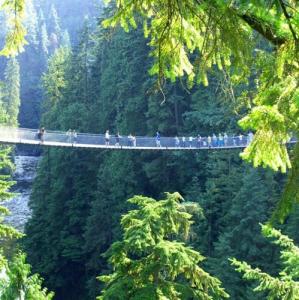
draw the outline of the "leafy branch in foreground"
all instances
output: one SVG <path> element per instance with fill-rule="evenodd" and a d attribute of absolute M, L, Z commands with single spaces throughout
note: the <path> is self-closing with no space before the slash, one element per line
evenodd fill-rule
<path fill-rule="evenodd" d="M 25 10 L 25 0 L 5 0 L 0 7 L 0 9 L 4 10 L 6 14 L 7 18 L 8 31 L 6 37 L 4 48 L 0 51 L 0 55 L 9 56 L 14 56 L 19 53 L 23 51 L 23 46 L 27 44 L 25 37 L 27 33 L 23 23 Z"/>
<path fill-rule="evenodd" d="M 274 243 L 281 247 L 281 259 L 284 267 L 277 278 L 273 277 L 257 268 L 253 268 L 245 262 L 241 262 L 234 258 L 230 260 L 233 266 L 235 266 L 237 271 L 244 274 L 243 278 L 247 280 L 254 280 L 259 282 L 259 285 L 253 290 L 257 292 L 267 292 L 267 299 L 272 300 L 294 300 L 299 299 L 299 284 L 298 280 L 299 276 L 299 248 L 293 244 L 293 240 L 284 235 L 279 231 L 273 228 L 269 225 L 262 225 L 262 232 L 265 237 L 274 239 Z"/>
<path fill-rule="evenodd" d="M 151 198 L 136 196 L 128 200 L 131 203 L 137 205 L 138 209 L 130 211 L 122 217 L 121 224 L 124 230 L 123 241 L 114 242 L 106 254 L 114 270 L 113 274 L 100 276 L 100 280 L 105 282 L 106 286 L 101 295 L 97 299 L 101 300 L 110 299 L 196 299 L 219 299 L 228 298 L 228 295 L 221 286 L 220 281 L 203 270 L 197 265 L 205 259 L 201 254 L 176 239 L 187 238 L 192 221 L 190 214 L 181 209 L 181 196 L 177 193 L 168 194 L 165 200 L 157 201 Z"/>
<path fill-rule="evenodd" d="M 42 287 L 42 280 L 38 274 L 31 275 L 31 266 L 28 264 L 26 264 L 26 256 L 23 252 L 19 252 L 8 265 L 7 269 L 6 280 L 5 279 L 1 281 L 0 290 L 1 299 L 4 300 L 18 299 L 39 300 L 49 300 L 53 299 L 54 295 L 53 293 L 48 293 L 47 289 Z"/>
<path fill-rule="evenodd" d="M 299 2 L 292 0 L 287 2 L 279 0 L 234 1 L 210 0 L 197 1 L 189 0 L 183 1 L 171 0 L 167 1 L 157 0 L 117 0 L 114 15 L 104 21 L 102 25 L 113 27 L 120 25 L 127 31 L 131 28 L 136 28 L 140 19 L 143 25 L 144 36 L 148 38 L 154 60 L 150 73 L 158 76 L 160 83 L 164 77 L 174 81 L 179 77 L 187 76 L 190 85 L 197 83 L 208 84 L 208 72 L 216 67 L 228 74 L 233 87 L 243 82 L 249 86 L 250 79 L 255 78 L 254 85 L 250 86 L 251 93 L 244 95 L 251 111 L 238 124 L 245 130 L 254 130 L 255 134 L 252 142 L 242 154 L 243 158 L 251 162 L 256 166 L 268 166 L 275 170 L 286 172 L 299 158 L 297 154 L 291 161 L 287 150 L 286 143 L 292 135 L 299 136 L 299 28 Z M 296 201 L 294 197 L 290 199 L 288 189 L 280 207 L 288 206 Z M 295 186 L 299 177 L 299 171 L 296 167 L 289 181 L 289 186 Z M 278 218 L 284 220 L 286 209 L 277 212 Z"/>

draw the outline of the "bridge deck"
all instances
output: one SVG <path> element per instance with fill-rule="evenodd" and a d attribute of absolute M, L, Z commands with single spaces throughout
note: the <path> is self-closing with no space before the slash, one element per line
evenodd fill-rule
<path fill-rule="evenodd" d="M 109 145 L 105 145 L 105 139 L 104 135 L 98 134 L 90 134 L 80 133 L 75 137 L 69 135 L 65 132 L 53 131 L 47 131 L 44 135 L 43 141 L 38 140 L 37 130 L 32 129 L 0 127 L 0 142 L 12 144 L 23 144 L 62 147 L 91 148 L 102 149 L 112 149 L 149 150 L 186 150 L 225 149 L 244 148 L 250 143 L 250 137 L 244 135 L 241 139 L 239 136 L 230 136 L 220 141 L 208 139 L 207 137 L 203 137 L 200 141 L 195 138 L 190 141 L 188 136 L 184 142 L 181 137 L 177 139 L 173 137 L 161 137 L 160 142 L 160 146 L 158 146 L 155 138 L 151 137 L 136 137 L 136 145 L 127 137 L 120 137 L 118 145 L 117 140 L 114 136 L 110 136 Z M 296 143 L 296 139 L 292 139 L 289 143 Z"/>

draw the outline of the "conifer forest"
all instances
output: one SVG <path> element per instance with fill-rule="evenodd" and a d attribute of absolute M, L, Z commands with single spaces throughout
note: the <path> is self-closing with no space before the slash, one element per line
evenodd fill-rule
<path fill-rule="evenodd" d="M 299 300 L 299 142 L 299 1 L 293 0 L 0 0 L 0 296 L 0 300 L 162 300 Z M 102 147 L 80 147 L 83 134 L 104 141 Z M 15 133 L 22 129 L 32 129 L 34 145 Z M 64 139 L 65 144 L 49 144 L 51 132 Z M 29 177 L 25 164 L 29 165 L 32 157 L 38 162 Z M 138 147 L 142 139 L 152 141 L 154 147 Z M 20 227 L 13 221 L 17 213 L 25 220 Z M 26 184 L 18 182 L 20 177 L 28 179 Z M 8 206 L 19 198 L 18 205 Z M 173 147 L 165 144 L 166 137 Z"/>

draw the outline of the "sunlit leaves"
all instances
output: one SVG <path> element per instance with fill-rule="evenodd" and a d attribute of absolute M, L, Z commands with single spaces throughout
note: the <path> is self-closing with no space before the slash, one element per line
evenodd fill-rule
<path fill-rule="evenodd" d="M 186 1 L 162 1 L 158 0 L 154 1 L 147 1 L 138 0 L 134 1 L 117 1 L 117 9 L 116 14 L 102 23 L 105 27 L 109 26 L 113 27 L 120 25 L 127 31 L 131 27 L 136 27 L 135 17 L 140 15 L 143 19 L 144 36 L 149 37 L 149 44 L 152 48 L 151 54 L 154 58 L 154 63 L 150 71 L 151 74 L 169 78 L 173 81 L 178 77 L 187 76 L 190 83 L 197 82 L 207 85 L 207 70 L 217 64 L 221 70 L 224 65 L 229 66 L 231 58 L 234 55 L 235 66 L 239 68 L 239 72 L 247 72 L 247 65 L 245 62 L 250 50 L 251 33 L 246 28 L 246 24 L 240 21 L 231 9 L 219 1 L 214 1 L 209 5 L 204 2 L 197 4 L 190 0 Z M 242 39 L 238 39 L 238 34 L 248 41 L 246 44 L 242 42 Z M 193 60 L 198 54 L 200 58 Z"/>
<path fill-rule="evenodd" d="M 7 16 L 8 34 L 7 32 L 4 48 L 0 51 L 0 55 L 9 56 L 14 56 L 23 51 L 24 50 L 23 46 L 27 43 L 25 39 L 26 34 L 26 30 L 23 23 L 24 18 L 25 4 L 25 0 L 4 0 L 0 2 L 0 9 L 2 9 L 6 12 Z"/>
<path fill-rule="evenodd" d="M 277 111 L 283 118 L 282 131 L 263 127 L 270 120 L 268 115 L 256 117 L 256 110 L 248 116 L 255 118 L 251 123 L 254 127 L 246 126 L 247 129 L 255 129 L 257 133 L 253 144 L 245 150 L 243 157 L 255 162 L 255 165 L 263 165 L 285 171 L 290 165 L 287 151 L 284 145 L 288 133 L 297 132 L 298 116 L 298 104 L 297 89 L 298 67 L 296 37 L 293 31 L 298 35 L 299 31 L 296 20 L 299 19 L 297 11 L 292 8 L 298 5 L 295 1 L 290 7 L 285 8 L 279 1 L 271 1 L 266 5 L 264 1 L 237 1 L 227 2 L 218 0 L 208 1 L 142 0 L 118 0 L 115 13 L 111 18 L 104 21 L 104 26 L 122 26 L 125 30 L 129 30 L 132 19 L 139 18 L 143 21 L 144 35 L 148 37 L 154 62 L 150 70 L 150 74 L 168 78 L 174 82 L 178 77 L 187 76 L 190 85 L 197 83 L 208 84 L 208 71 L 215 66 L 230 73 L 230 78 L 235 78 L 234 82 L 247 81 L 251 71 L 255 71 L 257 79 L 256 96 L 253 102 L 256 106 L 277 106 Z M 275 52 L 271 53 L 271 49 L 255 49 L 260 52 L 254 57 L 254 30 L 260 34 L 277 48 Z M 270 138 L 269 134 L 277 134 L 273 138 L 276 146 L 272 148 L 271 143 L 266 146 Z M 289 17 L 284 14 L 284 7 Z M 265 137 L 264 143 L 259 139 Z"/>
<path fill-rule="evenodd" d="M 123 240 L 113 243 L 107 254 L 109 261 L 114 266 L 114 274 L 100 276 L 99 279 L 106 283 L 106 287 L 98 299 L 194 299 L 221 299 L 229 297 L 222 288 L 218 279 L 211 276 L 197 265 L 205 258 L 200 253 L 186 246 L 181 242 L 174 240 L 180 237 L 188 235 L 191 223 L 191 215 L 183 210 L 180 203 L 182 199 L 178 193 L 168 194 L 165 200 L 157 201 L 151 198 L 136 196 L 128 201 L 139 206 L 137 209 L 131 211 L 122 217 L 121 223 L 124 230 Z"/>
<path fill-rule="evenodd" d="M 61 47 L 53 54 L 49 61 L 48 71 L 42 78 L 43 85 L 45 89 L 47 96 L 49 100 L 48 102 L 49 108 L 55 106 L 62 96 L 62 91 L 66 84 L 65 76 L 67 65 L 66 63 L 70 56 L 70 49 L 63 47 Z"/>
<path fill-rule="evenodd" d="M 281 169 L 285 173 L 287 168 L 291 166 L 287 152 L 286 145 L 290 138 L 285 123 L 284 117 L 278 110 L 276 106 L 259 106 L 254 108 L 251 113 L 238 123 L 245 129 L 253 129 L 257 131 L 251 144 L 246 148 L 242 154 L 242 157 L 250 161 L 252 161 L 255 167 L 261 165 L 266 166 L 270 166 L 275 170 Z"/>
<path fill-rule="evenodd" d="M 26 263 L 26 257 L 24 253 L 20 252 L 15 255 L 15 256 L 11 262 L 7 264 L 6 270 L 5 272 L 6 278 L 1 280 L 0 289 L 0 295 L 2 300 L 20 299 L 37 300 L 49 300 L 53 299 L 54 293 L 48 293 L 47 289 L 42 287 L 42 280 L 37 274 L 31 275 L 31 269 L 30 265 Z"/>

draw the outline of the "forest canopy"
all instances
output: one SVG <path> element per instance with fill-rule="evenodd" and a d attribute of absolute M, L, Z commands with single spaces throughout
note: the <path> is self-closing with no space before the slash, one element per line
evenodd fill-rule
<path fill-rule="evenodd" d="M 188 85 L 199 84 L 208 85 L 208 73 L 214 69 L 214 65 L 228 76 L 232 88 L 242 84 L 247 87 L 238 100 L 246 103 L 249 112 L 238 124 L 245 130 L 255 130 L 254 141 L 242 152 L 242 157 L 257 166 L 269 166 L 273 169 L 285 172 L 292 167 L 284 198 L 279 207 L 278 217 L 282 219 L 288 212 L 294 201 L 298 201 L 298 184 L 299 172 L 297 164 L 299 152 L 297 145 L 291 162 L 286 144 L 292 135 L 298 136 L 299 126 L 299 91 L 298 87 L 299 63 L 298 56 L 299 20 L 298 1 L 269 0 L 233 1 L 215 0 L 211 1 L 143 0 L 117 0 L 115 4 L 109 0 L 105 3 L 113 3 L 112 16 L 102 22 L 105 27 L 115 27 L 119 25 L 127 31 L 142 24 L 144 34 L 151 48 L 150 55 L 155 59 L 149 72 L 157 77 L 158 87 L 162 90 L 166 79 L 173 81 L 186 75 Z M 25 38 L 26 32 L 22 24 L 25 0 L 5 0 L 1 7 L 8 12 L 10 28 L 7 34 L 6 45 L 0 54 L 13 55 L 22 50 L 22 46 L 26 43 Z"/>
<path fill-rule="evenodd" d="M 210 1 L 202 7 L 203 1 L 138 1 L 144 5 L 156 5 L 150 18 L 135 9 L 133 26 L 128 23 L 127 32 L 115 24 L 109 24 L 117 10 L 114 0 L 102 11 L 83 19 L 89 1 L 71 0 L 25 0 L 27 11 L 31 10 L 32 22 L 24 23 L 27 30 L 25 51 L 16 58 L 0 59 L 7 65 L 3 83 L 3 103 L 10 114 L 16 114 L 20 105 L 26 104 L 26 110 L 20 111 L 19 118 L 10 118 L 11 126 L 30 128 L 45 127 L 47 132 L 51 130 L 102 133 L 109 129 L 114 144 L 114 134 L 144 136 L 152 136 L 158 130 L 162 136 L 192 137 L 219 136 L 225 134 L 243 136 L 253 131 L 256 137 L 249 159 L 285 171 L 292 166 L 285 194 L 290 201 L 281 203 L 278 217 L 291 209 L 298 187 L 298 165 L 292 145 L 286 153 L 284 142 L 297 132 L 296 107 L 294 100 L 297 84 L 291 52 L 285 52 L 282 56 L 287 63 L 278 65 L 277 51 L 283 51 L 285 36 L 262 31 L 265 27 L 255 28 L 236 14 L 231 19 L 224 2 Z M 32 213 L 25 227 L 26 236 L 21 242 L 33 271 L 46 280 L 41 284 L 54 292 L 57 300 L 94 299 L 99 295 L 108 300 L 114 296 L 120 298 L 140 299 L 140 293 L 151 300 L 150 290 L 184 299 L 191 293 L 212 298 L 230 295 L 231 299 L 257 300 L 273 290 L 262 289 L 260 294 L 253 290 L 263 277 L 297 287 L 297 278 L 283 278 L 278 274 L 286 268 L 280 265 L 278 250 L 261 235 L 259 223 L 266 224 L 277 204 L 286 182 L 286 176 L 267 168 L 255 167 L 241 160 L 238 149 L 187 151 L 121 151 L 33 146 L 43 150 L 29 202 Z M 202 11 L 200 20 L 188 15 L 184 18 L 198 31 L 198 46 L 193 52 L 187 47 L 188 34 L 182 47 L 189 62 L 192 76 L 183 71 L 182 75 L 170 77 L 171 65 L 158 69 L 159 56 L 152 55 L 157 48 L 152 42 L 151 26 L 159 24 L 154 20 L 168 15 L 161 10 L 167 3 L 184 7 L 187 3 Z M 298 228 L 299 210 L 294 209 L 286 223 L 278 227 L 298 244 L 299 238 Z M 21 253 L 8 268 L 16 271 L 30 268 Z M 234 257 L 242 266 L 242 273 L 256 276 L 245 282 L 228 260 Z M 249 14 L 250 7 L 243 1 L 233 7 Z M 204 46 L 214 51 L 213 42 L 220 54 L 217 67 L 217 57 L 205 52 Z M 218 34 L 217 38 L 196 22 L 203 22 Z M 146 18 L 147 34 L 145 39 L 142 23 Z M 238 128 L 238 120 L 245 116 L 241 123 L 245 130 Z M 172 59 L 177 63 L 178 59 L 174 47 Z M 148 74 L 156 64 L 158 73 Z M 168 199 L 160 201 L 166 190 Z M 29 272 L 25 282 L 32 282 Z M 253 274 L 257 265 L 262 271 Z M 73 33 L 82 25 L 80 34 Z M 165 94 L 165 100 L 161 106 L 163 97 L 159 89 Z M 185 200 L 175 196 L 178 191 Z M 167 39 L 160 45 L 163 51 Z M 123 5 L 137 3 L 122 1 Z M 276 14 L 284 21 L 284 14 Z M 169 35 L 176 27 L 170 26 Z M 297 265 L 293 256 L 291 265 Z M 272 7 L 271 13 L 281 6 Z M 12 279 L 10 287 L 16 286 Z M 285 37 L 292 40 L 291 34 Z"/>

